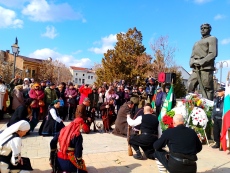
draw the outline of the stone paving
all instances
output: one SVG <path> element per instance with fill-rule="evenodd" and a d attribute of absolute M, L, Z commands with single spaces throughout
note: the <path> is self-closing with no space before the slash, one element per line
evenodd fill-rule
<path fill-rule="evenodd" d="M 127 151 L 127 142 L 126 138 L 115 136 L 111 134 L 105 133 L 92 133 L 88 134 L 83 134 L 84 144 L 83 157 L 86 163 L 87 167 L 89 173 L 147 173 L 158 172 L 156 164 L 154 160 L 144 159 L 146 160 L 136 160 L 132 157 L 128 156 Z M 49 165 L 49 143 L 52 137 L 46 137 L 38 136 L 37 132 L 41 122 L 40 122 L 33 133 L 27 137 L 23 137 L 22 156 L 29 157 L 31 161 L 35 173 L 38 172 L 51 173 L 51 168 Z M 198 155 L 199 159 L 197 163 L 199 173 L 230 173 L 230 156 L 229 151 L 224 152 L 217 149 L 213 149 L 207 145 L 203 145 L 203 149 Z M 5 128 L 6 120 L 0 122 L 0 132 Z M 65 124 L 69 124 L 66 121 Z"/>

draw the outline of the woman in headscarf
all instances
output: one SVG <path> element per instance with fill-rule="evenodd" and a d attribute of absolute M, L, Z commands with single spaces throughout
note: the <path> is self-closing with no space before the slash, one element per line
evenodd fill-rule
<path fill-rule="evenodd" d="M 83 159 L 82 158 L 82 152 L 83 148 L 82 144 L 83 142 L 83 138 L 81 134 L 81 132 L 88 133 L 89 129 L 88 125 L 85 124 L 83 119 L 79 117 L 76 117 L 69 125 L 65 127 L 51 140 L 50 145 L 51 150 L 50 155 L 50 164 L 54 170 L 70 172 L 87 173 L 86 167 Z M 55 161 L 55 155 L 57 148 L 57 143 L 59 143 L 59 147 L 57 153 L 57 158 Z"/>
<path fill-rule="evenodd" d="M 24 105 L 23 89 L 23 86 L 22 85 L 19 85 L 15 86 L 15 87 L 12 94 L 13 98 L 12 109 L 14 110 L 18 109 L 16 108 L 22 105 Z"/>
<path fill-rule="evenodd" d="M 32 105 L 31 106 L 32 110 L 32 114 L 33 118 L 37 120 L 37 121 L 39 120 L 40 108 L 39 104 L 39 100 L 43 100 L 44 96 L 44 92 L 40 89 L 40 84 L 36 82 L 37 83 L 34 83 L 32 88 L 29 92 L 29 97 L 33 99 Z"/>
<path fill-rule="evenodd" d="M 58 110 L 60 106 L 60 100 L 56 100 L 49 106 L 48 110 L 48 114 L 44 120 L 42 120 L 46 122 L 43 122 L 40 128 L 42 128 L 41 135 L 46 136 L 53 136 L 59 132 L 64 126 L 63 121 L 60 117 L 58 111 Z"/>
<path fill-rule="evenodd" d="M 24 81 L 22 85 L 23 85 L 23 96 L 25 99 L 29 98 L 30 84 L 29 79 L 28 78 L 24 78 Z"/>
<path fill-rule="evenodd" d="M 21 137 L 23 136 L 29 131 L 30 127 L 29 123 L 27 121 L 23 120 L 20 121 L 5 129 L 0 135 L 0 172 L 2 173 L 6 173 L 10 172 L 12 173 L 21 171 L 19 170 L 11 170 L 7 168 L 10 166 L 16 166 L 19 164 L 23 165 L 23 161 L 21 157 L 21 151 L 22 141 Z"/>

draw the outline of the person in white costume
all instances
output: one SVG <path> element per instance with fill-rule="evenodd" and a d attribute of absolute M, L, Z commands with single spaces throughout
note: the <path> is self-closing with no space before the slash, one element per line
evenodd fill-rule
<path fill-rule="evenodd" d="M 21 137 L 25 135 L 29 130 L 30 129 L 30 125 L 27 121 L 23 120 L 20 121 L 5 129 L 0 135 L 0 172 L 3 173 L 7 173 L 12 172 L 10 173 L 23 172 L 28 172 L 30 171 L 16 170 L 9 170 L 8 168 L 11 163 L 14 167 L 15 166 L 19 164 L 23 165 L 23 161 L 21 158 L 21 151 L 22 141 Z"/>

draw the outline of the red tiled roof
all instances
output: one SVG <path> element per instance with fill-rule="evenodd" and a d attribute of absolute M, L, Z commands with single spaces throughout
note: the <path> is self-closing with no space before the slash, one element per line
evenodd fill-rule
<path fill-rule="evenodd" d="M 20 57 L 24 60 L 34 62 L 40 62 L 40 64 L 43 60 L 42 59 L 30 58 L 25 56 L 19 55 L 17 56 Z"/>
<path fill-rule="evenodd" d="M 87 68 L 79 67 L 71 66 L 69 67 L 74 70 L 87 71 L 89 69 Z"/>

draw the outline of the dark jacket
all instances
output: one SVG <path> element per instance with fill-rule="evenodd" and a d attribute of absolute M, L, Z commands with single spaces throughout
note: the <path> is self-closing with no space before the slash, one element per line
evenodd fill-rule
<path fill-rule="evenodd" d="M 163 98 L 164 100 L 164 93 L 161 91 L 156 94 L 156 98 L 155 105 L 158 106 L 162 106 L 164 101 Z"/>
<path fill-rule="evenodd" d="M 147 84 L 146 89 L 147 96 L 148 95 L 152 95 L 150 96 L 154 95 L 155 91 L 155 85 Z"/>
<path fill-rule="evenodd" d="M 18 107 L 17 108 L 13 114 L 13 115 L 9 121 L 9 124 L 8 122 L 7 127 L 11 126 L 11 125 L 16 123 L 17 122 L 21 120 L 25 120 L 28 121 L 27 117 L 28 115 L 27 107 L 23 105 L 22 105 Z"/>
<path fill-rule="evenodd" d="M 90 108 L 96 108 L 97 106 L 97 105 L 99 98 L 99 94 L 97 92 L 93 92 L 89 94 L 88 97 L 90 100 Z"/>
<path fill-rule="evenodd" d="M 212 119 L 222 119 L 223 113 L 224 99 L 224 97 L 220 98 L 221 97 L 218 97 L 214 99 L 214 104 L 212 114 Z"/>
<path fill-rule="evenodd" d="M 179 126 L 172 128 L 167 129 L 162 135 L 153 145 L 155 149 L 160 151 L 161 149 L 167 145 L 169 147 L 169 151 L 174 153 L 178 153 L 188 155 L 195 155 L 202 150 L 202 145 L 195 131 L 191 129 L 186 127 L 183 125 L 179 125 Z"/>

